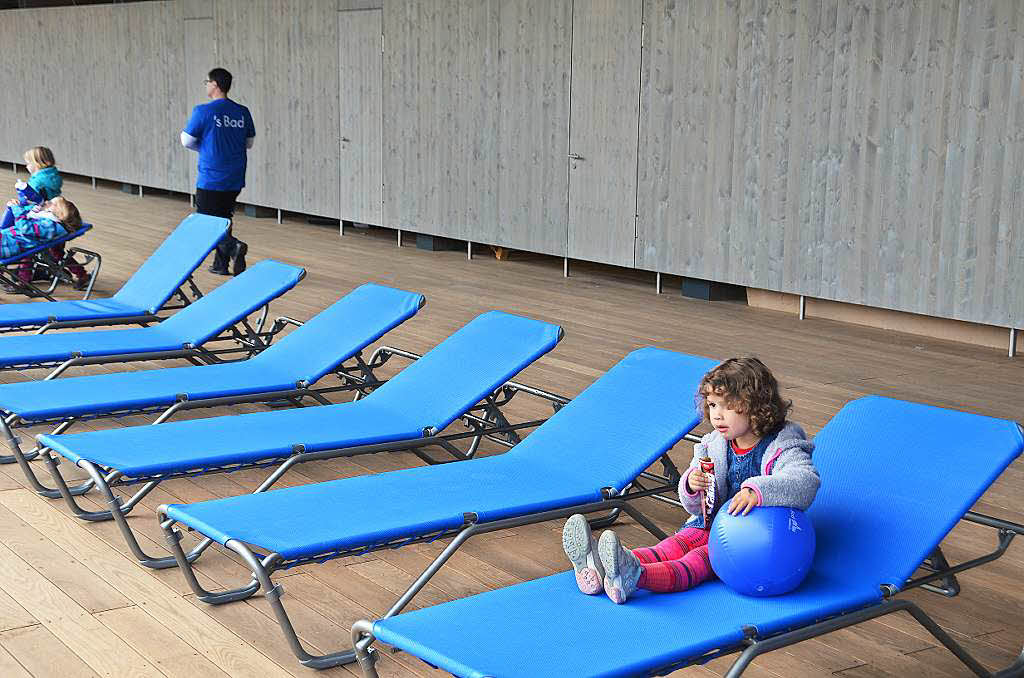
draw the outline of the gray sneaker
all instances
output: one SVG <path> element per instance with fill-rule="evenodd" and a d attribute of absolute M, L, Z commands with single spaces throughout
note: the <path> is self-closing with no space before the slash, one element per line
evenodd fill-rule
<path fill-rule="evenodd" d="M 604 589 L 609 598 L 617 604 L 623 604 L 637 589 L 637 583 L 642 573 L 642 567 L 637 557 L 630 551 L 622 547 L 618 537 L 613 531 L 607 530 L 601 535 L 598 546 L 598 554 L 605 571 L 604 584 Z"/>
<path fill-rule="evenodd" d="M 601 563 L 595 554 L 597 545 L 586 519 L 581 514 L 575 514 L 568 519 L 563 528 L 563 535 L 562 539 L 564 552 L 573 566 L 577 584 L 581 592 L 589 595 L 593 595 L 601 592 L 605 573 Z"/>

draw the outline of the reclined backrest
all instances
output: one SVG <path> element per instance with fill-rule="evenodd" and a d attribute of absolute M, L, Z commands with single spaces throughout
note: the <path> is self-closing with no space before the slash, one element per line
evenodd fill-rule
<path fill-rule="evenodd" d="M 695 407 L 695 391 L 703 375 L 719 363 L 714 360 L 651 347 L 631 352 L 504 456 L 512 464 L 529 457 L 531 469 L 548 466 L 552 474 L 570 468 L 575 481 L 590 476 L 595 490 L 610 486 L 620 490 L 699 423 L 700 416 Z"/>
<path fill-rule="evenodd" d="M 422 295 L 367 282 L 357 288 L 253 358 L 260 364 L 280 364 L 311 384 L 315 382 L 369 342 L 374 341 L 416 313 L 426 302 Z"/>
<path fill-rule="evenodd" d="M 556 325 L 499 311 L 490 311 L 480 315 L 408 366 L 371 394 L 373 403 L 401 411 L 409 407 L 416 407 L 417 416 L 440 431 L 463 412 L 556 345 L 563 335 L 562 329 Z"/>
<path fill-rule="evenodd" d="M 854 572 L 876 575 L 878 584 L 901 585 L 1003 470 L 1022 452 L 1021 429 L 1015 422 L 871 395 L 846 404 L 815 437 L 814 461 L 823 482 L 809 513 L 815 527 L 818 542 L 814 570 L 841 580 Z"/>
<path fill-rule="evenodd" d="M 229 280 L 188 306 L 182 309 L 152 328 L 164 335 L 170 334 L 179 338 L 181 343 L 190 343 L 197 346 L 220 333 L 226 327 L 249 315 L 296 285 L 305 275 L 304 269 L 272 260 L 263 260 L 248 268 L 244 273 Z"/>
<path fill-rule="evenodd" d="M 167 301 L 174 292 L 202 262 L 227 231 L 230 223 L 227 219 L 193 213 L 184 219 L 115 294 L 113 298 L 129 307 L 143 309 L 155 314 Z"/>

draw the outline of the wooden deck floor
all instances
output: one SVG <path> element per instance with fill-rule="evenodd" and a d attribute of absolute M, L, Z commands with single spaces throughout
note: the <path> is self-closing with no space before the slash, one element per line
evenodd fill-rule
<path fill-rule="evenodd" d="M 400 248 L 385 233 L 338 236 L 336 228 L 242 217 L 236 219 L 236 233 L 250 243 L 250 262 L 269 256 L 306 267 L 308 278 L 272 307 L 273 314 L 307 318 L 361 281 L 377 281 L 425 293 L 429 303 L 418 316 L 387 336 L 388 343 L 422 352 L 483 310 L 499 308 L 562 324 L 567 336 L 558 348 L 525 371 L 520 380 L 572 397 L 632 348 L 650 344 L 713 357 L 754 353 L 775 370 L 795 404 L 793 418 L 815 433 L 848 399 L 872 392 L 1021 420 L 1024 360 L 1009 360 L 1002 352 L 813 319 L 805 320 L 731 303 L 702 303 L 671 294 L 654 295 L 652 280 L 580 265 L 571 279 L 562 278 L 561 261 L 521 254 L 501 263 L 484 253 L 468 262 L 464 252 L 425 252 L 409 246 Z M 217 607 L 197 603 L 177 571 L 148 571 L 131 560 L 113 524 L 85 524 L 71 517 L 63 506 L 26 490 L 17 466 L 0 466 L 0 676 L 254 676 L 315 675 L 295 662 L 263 598 Z M 382 613 L 440 547 L 435 543 L 284 571 L 285 602 L 305 643 L 319 652 L 344 647 L 352 620 Z M 897 616 L 833 634 L 760 658 L 746 675 L 756 678 L 963 676 L 967 671 L 910 620 Z M 990 667 L 1008 664 L 1024 643 L 1024 545 L 1016 543 L 1002 560 L 961 576 L 964 592 L 951 601 L 921 591 L 909 594 Z M 65 192 L 96 227 L 83 244 L 105 255 L 98 296 L 112 292 L 190 208 L 181 198 L 129 196 L 111 187 L 92 190 L 87 183 L 70 181 Z M 486 536 L 467 545 L 416 602 L 427 605 L 563 570 L 558 524 L 544 524 Z M 260 482 L 262 471 L 166 482 L 131 520 L 155 552 L 162 542 L 151 509 L 166 501 L 191 501 L 246 492 Z M 300 483 L 418 465 L 410 454 L 388 453 L 298 468 L 287 482 Z M 979 510 L 1024 523 L 1024 465 L 1018 463 L 981 499 Z M 247 577 L 244 568 L 226 554 L 208 553 L 197 568 L 208 588 L 228 587 Z M 947 555 L 956 560 L 990 546 L 990 535 L 978 528 L 959 526 L 947 542 Z M 442 675 L 407 655 L 387 652 L 379 667 L 388 676 Z M 681 514 L 659 504 L 650 508 L 667 530 L 681 523 Z M 727 660 L 674 673 L 681 676 L 723 675 Z M 135 417 L 89 424 L 95 428 L 146 423 Z M 643 532 L 627 524 L 623 529 L 628 543 L 647 543 Z M 198 280 L 205 290 L 222 281 L 203 271 Z M 5 372 L 0 379 L 11 381 L 39 376 Z M 0 170 L 0 186 L 14 183 L 14 173 Z M 674 452 L 685 463 L 691 453 L 687 444 Z M 543 410 L 523 404 L 517 412 L 527 416 Z M 323 676 L 357 675 L 340 667 Z"/>

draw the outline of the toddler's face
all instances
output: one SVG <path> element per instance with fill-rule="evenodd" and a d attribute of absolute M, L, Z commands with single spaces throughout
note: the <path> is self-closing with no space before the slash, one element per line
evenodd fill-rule
<path fill-rule="evenodd" d="M 727 439 L 731 441 L 746 436 L 752 432 L 750 418 L 745 412 L 730 408 L 726 396 L 709 393 L 705 397 L 708 407 L 709 419 L 712 426 Z"/>
<path fill-rule="evenodd" d="M 53 213 L 52 214 L 62 221 L 69 217 L 69 211 L 67 201 L 61 197 L 57 197 L 43 203 L 43 207 Z"/>

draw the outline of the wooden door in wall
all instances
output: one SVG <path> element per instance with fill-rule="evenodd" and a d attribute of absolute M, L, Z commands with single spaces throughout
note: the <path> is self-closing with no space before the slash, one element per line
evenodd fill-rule
<path fill-rule="evenodd" d="M 568 257 L 632 267 L 634 263 L 642 10 L 642 0 L 575 0 L 573 8 L 569 138 L 569 182 Z"/>
<path fill-rule="evenodd" d="M 382 144 L 382 73 L 383 63 L 382 11 L 378 9 L 338 11 L 339 65 L 339 133 L 337 141 L 340 145 L 340 219 L 383 226 Z"/>

